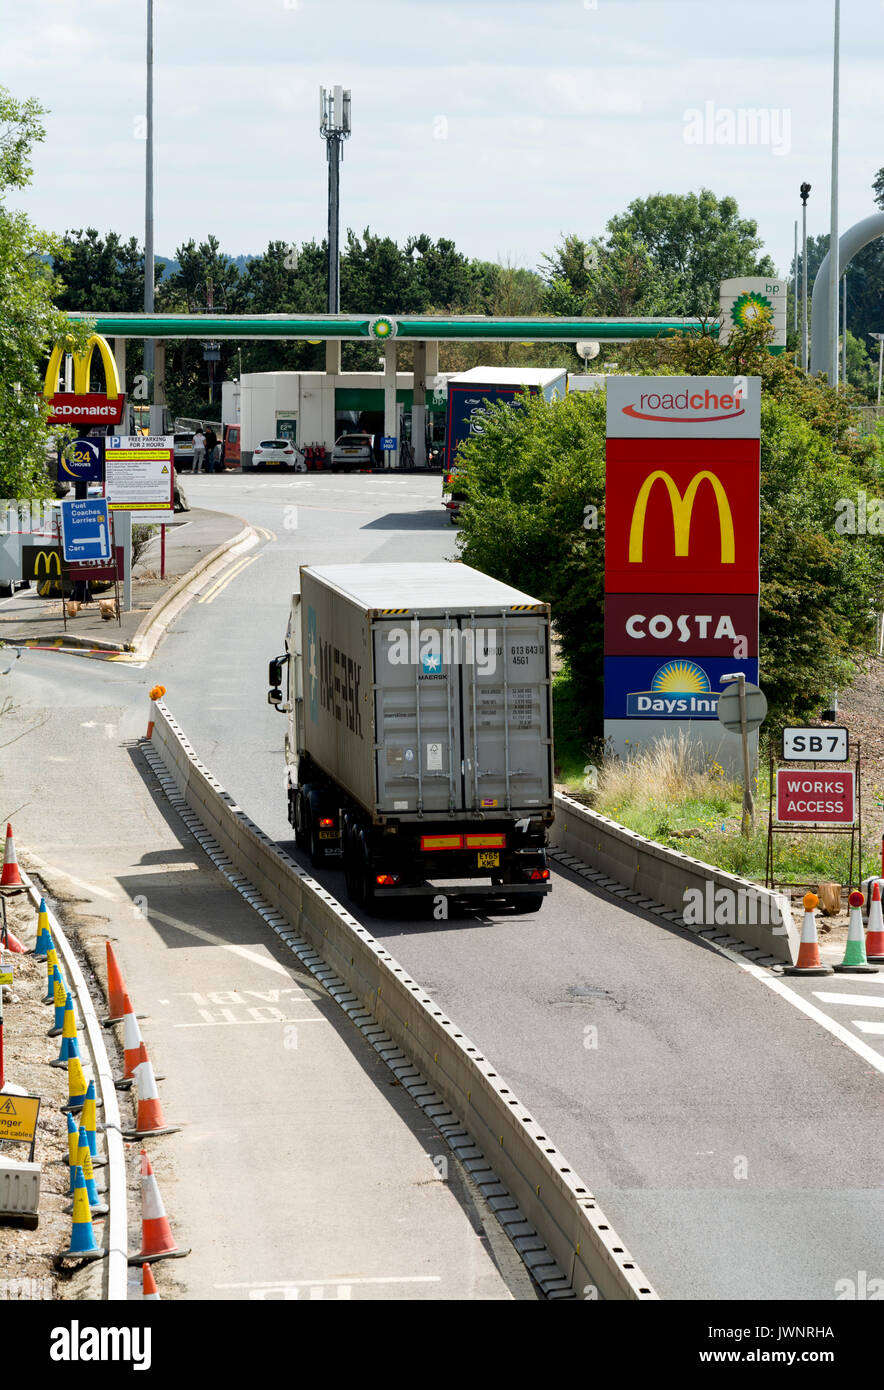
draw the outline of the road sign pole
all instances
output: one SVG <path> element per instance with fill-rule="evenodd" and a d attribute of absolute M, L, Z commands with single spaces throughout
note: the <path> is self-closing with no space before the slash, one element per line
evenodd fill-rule
<path fill-rule="evenodd" d="M 754 802 L 751 788 L 746 699 L 746 683 L 744 673 L 739 674 L 739 697 L 744 778 L 743 799 L 743 817 L 742 830 L 743 836 L 748 838 L 754 829 Z"/>
<path fill-rule="evenodd" d="M 120 528 L 120 541 L 123 547 L 123 610 L 127 612 L 131 611 L 132 603 L 132 520 L 130 512 L 124 510 L 115 514 L 115 531 L 118 521 Z"/>

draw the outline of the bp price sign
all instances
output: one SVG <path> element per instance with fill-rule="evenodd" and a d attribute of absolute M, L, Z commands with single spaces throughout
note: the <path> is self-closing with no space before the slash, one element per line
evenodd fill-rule
<path fill-rule="evenodd" d="M 105 493 L 111 511 L 170 513 L 174 511 L 174 438 L 170 436 L 111 436 L 105 440 Z"/>

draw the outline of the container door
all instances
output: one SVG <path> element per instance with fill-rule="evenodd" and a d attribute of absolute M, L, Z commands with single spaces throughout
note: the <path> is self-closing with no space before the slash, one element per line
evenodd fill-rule
<path fill-rule="evenodd" d="M 468 646 L 478 655 L 461 663 L 463 712 L 464 808 L 492 814 L 498 809 L 535 814 L 552 803 L 552 793 L 548 622 L 545 614 L 531 611 L 461 617 L 460 626 L 465 634 L 474 634 Z"/>
<path fill-rule="evenodd" d="M 445 635 L 451 620 L 436 617 L 419 622 L 407 616 L 381 620 L 374 623 L 375 716 L 378 810 L 388 815 L 421 813 L 429 818 L 462 808 L 462 769 L 460 667 L 446 658 L 451 642 Z"/>

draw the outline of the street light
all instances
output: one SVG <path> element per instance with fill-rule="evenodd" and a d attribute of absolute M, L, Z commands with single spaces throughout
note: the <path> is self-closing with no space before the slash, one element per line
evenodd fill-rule
<path fill-rule="evenodd" d="M 877 405 L 879 408 L 881 404 L 882 386 L 882 370 L 884 370 L 884 333 L 878 332 L 870 332 L 869 335 L 873 340 L 877 340 L 879 344 L 879 361 L 878 378 Z"/>
<path fill-rule="evenodd" d="M 328 309 L 331 314 L 340 313 L 339 199 L 339 172 L 343 142 L 351 134 L 351 92 L 337 85 L 330 89 L 320 86 L 320 131 L 327 144 L 327 156 L 329 167 L 328 200 Z"/>
<path fill-rule="evenodd" d="M 840 273 L 839 258 L 838 209 L 839 107 L 840 55 L 840 0 L 835 0 L 834 15 L 833 87 L 832 118 L 830 237 L 831 276 L 828 311 L 831 340 L 830 347 L 829 384 L 834 390 L 838 389 L 839 292 Z"/>
<path fill-rule="evenodd" d="M 802 203 L 803 240 L 802 261 L 802 347 L 801 354 L 802 368 L 806 374 L 808 370 L 808 310 L 807 287 L 807 202 L 811 187 L 811 183 L 803 182 L 800 187 L 800 192 Z"/>

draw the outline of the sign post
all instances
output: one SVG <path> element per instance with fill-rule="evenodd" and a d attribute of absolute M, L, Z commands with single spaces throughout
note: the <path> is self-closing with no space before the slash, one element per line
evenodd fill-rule
<path fill-rule="evenodd" d="M 717 709 L 718 721 L 730 732 L 741 732 L 743 763 L 743 788 L 742 833 L 747 839 L 754 829 L 755 821 L 754 799 L 752 793 L 748 735 L 760 727 L 767 713 L 767 701 L 763 693 L 757 686 L 748 684 L 743 671 L 723 676 L 722 680 L 736 682 L 725 689 L 719 697 Z"/>
<path fill-rule="evenodd" d="M 707 755 L 739 767 L 736 743 L 715 721 L 720 690 L 739 663 L 746 682 L 758 681 L 760 478 L 760 380 L 746 377 L 610 377 L 607 384 L 605 563 L 604 714 L 606 743 L 626 758 L 640 745 L 685 732 Z"/>
<path fill-rule="evenodd" d="M 125 611 L 130 611 L 132 602 L 132 513 L 149 512 L 161 521 L 174 512 L 174 436 L 113 436 L 106 439 L 105 494 L 111 511 L 119 522 L 117 537 L 125 552 L 123 604 Z"/>

